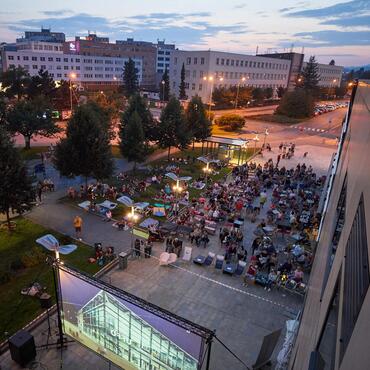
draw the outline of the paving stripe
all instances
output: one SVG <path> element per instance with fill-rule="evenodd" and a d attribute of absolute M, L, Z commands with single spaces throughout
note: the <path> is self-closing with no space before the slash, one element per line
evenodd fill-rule
<path fill-rule="evenodd" d="M 229 285 L 208 277 L 204 275 L 194 272 L 180 266 L 178 266 L 174 264 L 170 264 L 170 266 L 178 269 L 200 278 L 208 281 L 223 287 L 251 297 L 257 299 L 261 300 L 265 302 L 269 303 L 282 308 L 289 311 L 294 311 L 294 309 L 293 308 L 267 298 L 246 291 Z M 157 259 L 158 261 L 160 260 L 158 257 L 151 255 L 151 258 Z M 133 248 L 132 251 L 134 251 Z"/>

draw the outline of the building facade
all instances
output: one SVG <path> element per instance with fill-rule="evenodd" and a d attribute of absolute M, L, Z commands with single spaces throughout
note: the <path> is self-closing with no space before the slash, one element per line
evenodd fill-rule
<path fill-rule="evenodd" d="M 278 60 L 270 58 L 215 51 L 186 51 L 174 50 L 171 56 L 170 67 L 170 81 L 171 93 L 178 96 L 181 77 L 181 70 L 183 63 L 185 67 L 185 77 L 186 91 L 188 98 L 198 95 L 206 102 L 210 101 L 211 92 L 214 88 L 225 87 L 238 86 L 236 85 L 265 88 L 270 87 L 274 89 L 287 86 L 290 66 L 290 60 Z"/>
<path fill-rule="evenodd" d="M 325 87 L 332 88 L 339 87 L 341 83 L 344 67 L 340 66 L 323 64 L 318 64 L 318 72 L 320 76 L 318 86 L 321 87 Z M 302 65 L 302 70 L 306 67 L 307 63 L 308 62 L 304 62 Z"/>
<path fill-rule="evenodd" d="M 150 370 L 169 370 L 173 369 L 192 370 L 198 370 L 198 360 L 192 357 L 159 331 L 154 328 L 110 294 L 101 290 L 96 296 L 83 306 L 77 315 L 78 326 L 82 333 L 105 348 L 139 369 Z"/>
<path fill-rule="evenodd" d="M 121 84 L 124 64 L 128 59 L 123 57 L 87 56 L 72 53 L 68 54 L 63 52 L 63 45 L 59 44 L 35 41 L 30 41 L 26 47 L 20 49 L 4 46 L 1 51 L 2 68 L 4 72 L 10 68 L 21 66 L 32 76 L 37 75 L 40 70 L 44 70 L 48 71 L 55 81 L 66 80 L 70 80 L 87 90 L 103 90 L 110 86 Z M 136 57 L 134 60 L 138 73 L 139 83 L 142 79 L 142 60 Z"/>
<path fill-rule="evenodd" d="M 162 78 L 162 76 L 166 69 L 167 69 L 169 73 L 170 68 L 171 56 L 172 54 L 175 50 L 175 44 L 167 44 L 163 41 L 158 40 L 157 45 L 156 43 L 157 52 L 156 71 L 157 75 L 157 79 L 156 82 L 158 87 L 161 82 Z"/>
<path fill-rule="evenodd" d="M 370 368 L 370 353 L 369 349 L 370 335 L 370 272 L 369 268 L 370 250 L 370 163 L 368 159 L 370 155 L 370 112 L 370 81 L 359 82 L 353 90 L 351 101 L 343 127 L 340 142 L 330 170 L 318 239 L 315 258 L 312 269 L 304 308 L 288 368 L 296 370 L 318 369 L 361 370 Z"/>
<path fill-rule="evenodd" d="M 116 43 L 110 43 L 108 38 L 102 38 L 90 33 L 85 37 L 76 37 L 74 41 L 68 41 L 64 43 L 63 48 L 64 53 L 69 54 L 76 54 L 86 56 L 90 56 L 113 57 L 127 60 L 131 58 L 135 60 L 141 60 L 140 84 L 142 88 L 149 89 L 153 89 L 157 88 L 156 83 L 156 66 L 157 48 L 150 42 L 136 41 L 133 39 L 121 40 L 117 40 Z"/>

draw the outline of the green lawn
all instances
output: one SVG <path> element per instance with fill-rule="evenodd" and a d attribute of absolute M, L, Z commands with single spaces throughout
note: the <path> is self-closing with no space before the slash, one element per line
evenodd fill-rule
<path fill-rule="evenodd" d="M 220 126 L 216 124 L 213 124 L 212 127 L 212 135 L 217 136 L 221 136 L 228 137 L 232 138 L 237 137 L 242 133 L 242 130 L 232 131 L 227 131 L 225 130 Z"/>
<path fill-rule="evenodd" d="M 276 114 L 261 114 L 263 115 L 259 115 L 249 116 L 248 119 L 264 121 L 278 123 L 290 124 L 294 124 L 299 123 L 308 119 L 309 118 L 294 118 Z"/>
<path fill-rule="evenodd" d="M 24 148 L 19 149 L 21 156 L 23 160 L 28 160 L 39 159 L 41 158 L 40 155 L 42 152 L 47 152 L 48 148 L 48 146 L 34 146 L 27 150 Z"/>
<path fill-rule="evenodd" d="M 67 237 L 63 236 L 56 232 L 47 229 L 24 218 L 18 218 L 13 220 L 17 223 L 16 231 L 10 233 L 5 230 L 0 230 L 0 341 L 5 339 L 4 331 L 7 331 L 10 335 L 18 330 L 42 312 L 38 298 L 20 295 L 21 289 L 36 281 L 47 288 L 47 290 L 54 298 L 53 279 L 51 268 L 44 262 L 47 254 L 45 249 L 35 243 L 36 239 L 44 234 L 51 233 L 63 244 L 70 242 Z M 78 249 L 69 255 L 62 255 L 62 259 L 65 263 L 88 273 L 92 274 L 96 273 L 99 269 L 98 265 L 89 263 L 88 258 L 92 256 L 93 252 L 92 248 L 82 244 L 78 243 Z M 10 281 L 3 283 L 4 275 L 10 273 Z M 21 268 L 25 262 L 30 266 Z"/>

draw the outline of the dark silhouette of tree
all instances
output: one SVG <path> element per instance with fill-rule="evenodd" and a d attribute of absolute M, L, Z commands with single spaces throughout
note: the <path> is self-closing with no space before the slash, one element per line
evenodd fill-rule
<path fill-rule="evenodd" d="M 330 65 L 334 66 L 335 64 L 335 60 L 333 59 L 329 62 L 329 66 Z"/>
<path fill-rule="evenodd" d="M 22 100 L 17 102 L 7 115 L 7 128 L 10 133 L 14 134 L 18 133 L 24 136 L 26 149 L 30 149 L 30 142 L 33 136 L 37 135 L 40 136 L 50 137 L 61 131 L 52 119 L 51 112 L 51 108 L 49 103 L 43 96 L 39 96 L 32 100 Z"/>
<path fill-rule="evenodd" d="M 312 117 L 314 110 L 314 100 L 310 94 L 310 93 L 302 89 L 297 89 L 294 91 L 289 91 L 284 94 L 277 109 L 277 113 L 288 117 L 297 118 L 303 118 Z"/>
<path fill-rule="evenodd" d="M 68 123 L 66 131 L 66 137 L 62 139 L 56 146 L 55 151 L 55 165 L 62 175 L 68 177 L 81 176 L 85 177 L 85 182 L 87 186 L 87 179 L 90 177 L 100 180 L 110 177 L 113 172 L 113 162 L 109 134 L 106 124 L 102 124 L 100 120 L 104 113 L 97 113 L 98 108 L 89 104 L 78 106 L 74 112 L 72 117 Z"/>
<path fill-rule="evenodd" d="M 138 70 L 135 66 L 135 62 L 130 57 L 128 61 L 124 63 L 123 78 L 123 86 L 125 94 L 126 97 L 129 98 L 138 92 L 138 75 L 137 77 Z"/>
<path fill-rule="evenodd" d="M 301 88 L 305 90 L 314 96 L 317 95 L 318 91 L 318 85 L 320 78 L 318 63 L 316 61 L 314 56 L 311 56 L 307 64 L 303 70 L 302 69 L 301 77 L 302 81 L 301 84 Z"/>
<path fill-rule="evenodd" d="M 44 96 L 46 100 L 52 101 L 55 95 L 57 90 L 54 80 L 46 70 L 40 70 L 37 75 L 31 77 L 26 93 L 28 98 L 32 99 L 39 96 Z"/>
<path fill-rule="evenodd" d="M 185 116 L 181 105 L 178 99 L 171 97 L 166 107 L 162 111 L 160 121 L 157 126 L 158 138 L 158 145 L 162 148 L 168 148 L 168 161 L 170 158 L 170 151 L 171 147 L 176 147 L 182 150 L 186 148 L 189 144 L 191 140 L 191 134 L 187 124 Z"/>
<path fill-rule="evenodd" d="M 145 142 L 153 141 L 157 140 L 158 137 L 154 122 L 153 117 L 146 103 L 145 99 L 138 94 L 132 96 L 127 107 L 123 113 L 121 117 L 121 121 L 120 130 L 122 130 L 123 126 L 127 125 L 133 113 L 135 112 L 139 115 L 144 134 Z"/>
<path fill-rule="evenodd" d="M 203 141 L 211 135 L 211 123 L 207 116 L 206 110 L 201 98 L 198 96 L 194 96 L 191 100 L 186 110 L 186 115 L 187 123 L 193 139 L 193 150 L 195 141 L 205 142 Z"/>
<path fill-rule="evenodd" d="M 183 62 L 181 70 L 181 77 L 179 88 L 179 99 L 182 100 L 186 100 L 187 98 L 186 92 L 185 77 L 185 66 Z"/>
<path fill-rule="evenodd" d="M 162 79 L 160 85 L 160 100 L 164 101 L 168 101 L 169 100 L 170 92 L 170 85 L 169 74 L 167 68 L 166 68 L 164 73 L 163 74 Z"/>
<path fill-rule="evenodd" d="M 0 77 L 0 81 L 2 85 L 2 88 L 5 92 L 5 96 L 11 99 L 15 97 L 19 100 L 27 94 L 27 89 L 30 82 L 30 78 L 29 74 L 26 70 L 21 67 L 14 68 L 10 68 L 6 71 L 1 73 Z"/>
<path fill-rule="evenodd" d="M 134 111 L 129 118 L 127 123 L 123 124 L 120 133 L 120 150 L 123 157 L 127 158 L 127 160 L 134 163 L 134 170 L 135 172 L 137 162 L 143 162 L 148 154 L 148 147 L 146 143 L 144 132 L 141 119 L 138 112 Z"/>
<path fill-rule="evenodd" d="M 20 214 L 27 210 L 31 209 L 35 196 L 32 186 L 32 181 L 28 175 L 26 167 L 21 159 L 19 151 L 15 147 L 8 134 L 4 129 L 0 127 L 0 171 L 1 175 L 0 188 L 0 213 L 5 214 L 9 231 L 11 230 L 10 215 L 10 211 L 16 212 Z"/>

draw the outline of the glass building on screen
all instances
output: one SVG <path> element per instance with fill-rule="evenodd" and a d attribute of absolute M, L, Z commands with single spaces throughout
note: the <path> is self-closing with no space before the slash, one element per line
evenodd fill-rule
<path fill-rule="evenodd" d="M 139 369 L 150 370 L 167 370 L 171 369 L 182 370 L 197 370 L 198 361 L 137 315 L 118 300 L 107 292 L 101 291 L 96 295 L 90 301 L 79 310 L 77 317 L 79 329 L 89 338 L 106 349 L 128 361 Z"/>

